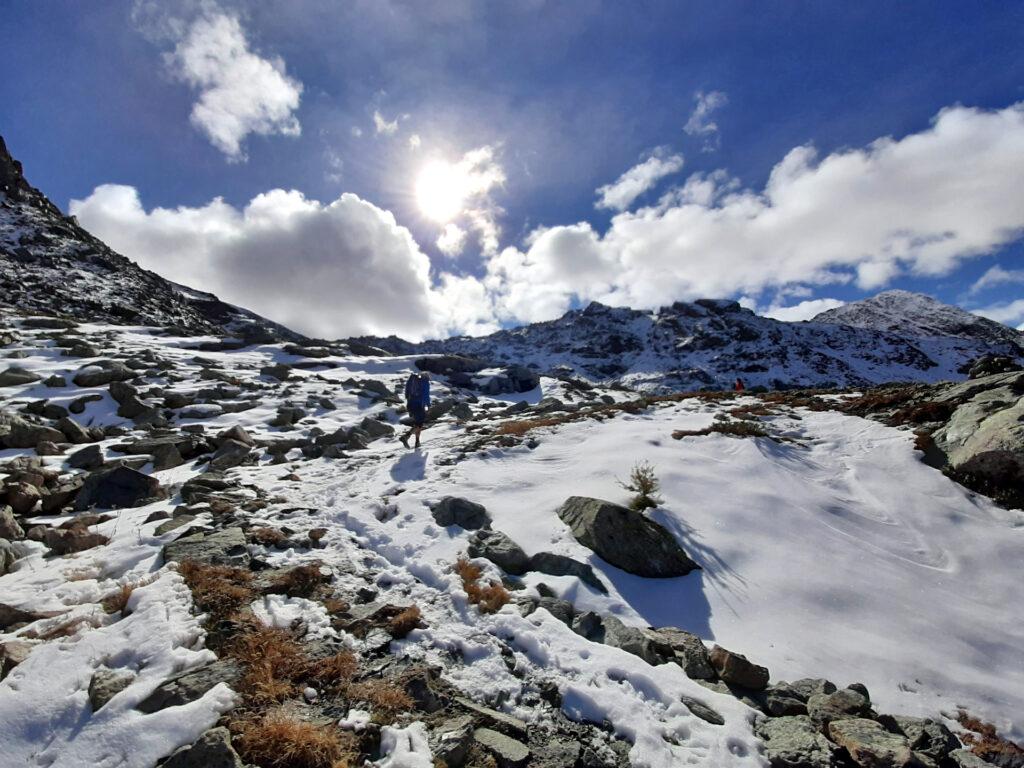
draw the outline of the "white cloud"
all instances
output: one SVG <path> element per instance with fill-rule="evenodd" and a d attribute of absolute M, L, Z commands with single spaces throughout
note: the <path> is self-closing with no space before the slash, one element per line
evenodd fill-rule
<path fill-rule="evenodd" d="M 659 148 L 646 159 L 625 172 L 613 183 L 599 187 L 596 192 L 600 197 L 594 207 L 622 211 L 628 209 L 638 197 L 653 187 L 658 181 L 666 176 L 676 173 L 682 169 L 684 162 L 683 156 L 679 154 L 669 154 L 665 148 Z"/>
<path fill-rule="evenodd" d="M 422 143 L 421 137 L 417 134 L 413 134 L 408 138 L 409 147 L 414 150 L 419 149 Z"/>
<path fill-rule="evenodd" d="M 708 92 L 698 91 L 695 95 L 696 105 L 687 122 L 684 126 L 684 131 L 689 135 L 703 139 L 702 151 L 709 152 L 718 149 L 720 145 L 719 128 L 716 122 L 712 118 L 713 113 L 728 104 L 728 96 L 722 91 L 712 91 Z"/>
<path fill-rule="evenodd" d="M 793 306 L 779 306 L 773 305 L 760 314 L 780 321 L 795 322 L 809 320 L 822 312 L 842 306 L 847 302 L 830 298 L 822 298 L 802 301 Z"/>
<path fill-rule="evenodd" d="M 442 275 L 441 286 L 436 292 L 430 280 L 430 264 L 407 229 L 397 224 L 393 215 L 347 192 L 328 205 L 306 198 L 298 191 L 273 190 L 254 197 L 241 211 L 217 198 L 203 207 L 145 210 L 134 187 L 103 184 L 84 200 L 72 200 L 70 210 L 86 228 L 138 263 L 177 282 L 213 292 L 225 300 L 246 307 L 306 334 L 328 337 L 397 333 L 413 339 L 455 331 L 470 331 L 484 327 L 492 315 L 482 287 L 475 291 L 472 283 Z M 459 306 L 446 306 L 447 297 L 459 299 Z"/>
<path fill-rule="evenodd" d="M 328 148 L 324 152 L 324 160 L 325 166 L 324 176 L 326 180 L 332 183 L 339 183 L 343 177 L 344 162 L 341 156 L 333 150 Z"/>
<path fill-rule="evenodd" d="M 456 162 L 450 165 L 452 177 L 458 180 L 462 199 L 462 210 L 452 223 L 467 234 L 472 233 L 479 245 L 481 253 L 486 257 L 496 254 L 500 246 L 501 229 L 498 220 L 503 212 L 492 197 L 494 191 L 504 186 L 507 177 L 498 158 L 499 146 L 486 145 L 468 151 Z M 442 234 L 437 244 L 440 248 L 442 240 L 450 244 L 455 243 Z M 459 253 L 469 240 L 465 239 L 460 245 Z"/>
<path fill-rule="evenodd" d="M 175 26 L 182 32 L 172 52 L 165 55 L 173 73 L 199 92 L 198 99 L 193 106 L 190 119 L 230 161 L 245 160 L 243 141 L 249 134 L 298 136 L 301 132 L 300 122 L 294 113 L 298 109 L 303 85 L 286 74 L 284 61 L 278 57 L 265 58 L 251 49 L 238 18 L 212 8 L 189 23 Z"/>
<path fill-rule="evenodd" d="M 373 114 L 373 118 L 376 134 L 393 135 L 398 131 L 398 118 L 388 122 L 379 111 L 375 110 Z"/>
<path fill-rule="evenodd" d="M 362 136 L 363 132 L 361 128 L 357 126 L 352 126 L 350 130 L 352 137 L 358 138 Z"/>
<path fill-rule="evenodd" d="M 452 223 L 447 223 L 441 235 L 436 240 L 436 245 L 443 254 L 454 257 L 462 253 L 465 246 L 468 234 L 465 230 L 456 224 Z"/>
<path fill-rule="evenodd" d="M 691 176 L 679 190 L 666 193 L 656 205 L 615 215 L 603 235 L 586 222 L 548 229 L 526 240 L 525 251 L 507 248 L 490 261 L 486 281 L 504 315 L 525 320 L 549 319 L 566 310 L 573 300 L 598 300 L 615 305 L 655 307 L 680 299 L 758 294 L 796 284 L 811 286 L 857 281 L 862 288 L 879 288 L 896 275 L 945 276 L 967 259 L 992 252 L 1024 234 L 1024 208 L 1020 204 L 1020 179 L 1024 177 L 1024 103 L 993 112 L 958 106 L 941 111 L 927 130 L 898 139 L 882 138 L 862 149 L 838 151 L 820 159 L 812 147 L 795 147 L 775 166 L 763 191 L 745 189 L 724 173 Z"/>
<path fill-rule="evenodd" d="M 1006 270 L 999 265 L 995 265 L 987 270 L 970 288 L 969 293 L 973 295 L 991 287 L 1003 284 L 1011 284 L 1024 283 L 1024 270 Z"/>
<path fill-rule="evenodd" d="M 1021 326 L 1024 321 L 1024 299 L 1005 303 L 997 304 L 982 308 L 972 310 L 973 314 L 985 317 L 1004 324 L 1018 326 L 1018 330 L 1024 330 Z"/>

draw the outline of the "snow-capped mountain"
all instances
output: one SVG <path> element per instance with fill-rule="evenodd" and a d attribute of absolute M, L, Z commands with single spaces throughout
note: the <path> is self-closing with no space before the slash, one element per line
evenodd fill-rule
<path fill-rule="evenodd" d="M 75 219 L 64 215 L 48 198 L 25 179 L 21 163 L 12 158 L 0 136 L 0 292 L 5 307 L 46 314 L 55 314 L 106 322 L 174 327 L 192 334 L 214 333 L 261 341 L 302 339 L 299 334 L 249 311 L 220 301 L 216 296 L 177 285 L 135 264 L 80 227 Z"/>
<path fill-rule="evenodd" d="M 437 353 L 467 355 L 494 362 L 512 362 L 535 366 L 543 371 L 572 373 L 596 381 L 618 380 L 641 388 L 681 390 L 703 387 L 727 387 L 739 376 L 749 386 L 854 386 L 891 381 L 933 381 L 960 378 L 966 364 L 985 354 L 997 353 L 1020 357 L 1021 349 L 1007 327 L 1005 340 L 988 331 L 973 337 L 962 323 L 962 335 L 921 334 L 832 322 L 789 323 L 762 317 L 732 301 L 700 300 L 690 303 L 679 302 L 652 312 L 610 307 L 594 302 L 584 309 L 574 310 L 555 320 L 502 331 L 480 338 L 463 337 L 412 344 L 393 338 L 365 338 L 360 340 L 400 354 Z M 971 315 L 931 300 L 944 316 Z"/>
<path fill-rule="evenodd" d="M 889 290 L 869 298 L 819 313 L 811 322 L 838 324 L 889 332 L 912 337 L 956 337 L 998 344 L 1014 345 L 1024 352 L 1024 333 L 992 320 L 975 315 L 960 308 L 945 304 L 927 295 L 901 290 Z"/>

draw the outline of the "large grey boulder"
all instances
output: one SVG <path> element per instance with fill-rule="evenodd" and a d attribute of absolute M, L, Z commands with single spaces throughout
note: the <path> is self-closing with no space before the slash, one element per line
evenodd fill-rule
<path fill-rule="evenodd" d="M 594 498 L 574 496 L 566 500 L 558 511 L 559 517 L 569 526 L 574 537 L 609 563 L 629 573 L 645 577 L 659 578 L 681 576 L 699 568 L 686 554 L 668 531 L 642 514 L 613 503 Z"/>
<path fill-rule="evenodd" d="M 177 674 L 161 684 L 146 698 L 135 707 L 140 711 L 149 714 L 166 708 L 190 703 L 199 699 L 208 691 L 221 682 L 231 685 L 240 677 L 241 670 L 235 662 L 228 660 L 218 660 L 204 666 Z"/>
<path fill-rule="evenodd" d="M 546 552 L 539 552 L 530 557 L 529 570 L 555 576 L 574 576 L 603 594 L 607 594 L 607 588 L 600 580 L 590 565 L 576 560 L 567 556 Z"/>
<path fill-rule="evenodd" d="M 111 470 L 94 472 L 85 481 L 75 500 L 75 509 L 81 511 L 94 507 L 114 509 L 136 507 L 157 499 L 166 498 L 167 492 L 157 479 L 125 466 L 119 466 Z"/>
<path fill-rule="evenodd" d="M 247 566 L 250 560 L 243 531 L 237 526 L 210 533 L 201 532 L 182 537 L 166 545 L 163 550 L 164 562 L 191 560 L 209 564 L 242 567 Z"/>
<path fill-rule="evenodd" d="M 42 379 L 42 376 L 33 372 L 18 366 L 12 366 L 0 372 L 0 387 L 16 386 L 33 383 Z"/>
<path fill-rule="evenodd" d="M 8 422 L 9 431 L 2 438 L 3 447 L 20 449 L 35 448 L 40 442 L 51 442 L 55 443 L 64 442 L 64 434 L 60 431 L 48 426 L 30 423 L 16 416 Z"/>
<path fill-rule="evenodd" d="M 470 539 L 467 550 L 471 557 L 481 557 L 489 560 L 509 574 L 516 575 L 523 575 L 528 571 L 530 560 L 523 550 L 508 536 L 502 532 L 485 529 L 476 531 Z"/>
<path fill-rule="evenodd" d="M 69 467 L 77 469 L 93 470 L 99 468 L 104 462 L 104 457 L 103 452 L 99 445 L 92 444 L 85 447 L 74 452 L 68 457 L 67 462 Z"/>
<path fill-rule="evenodd" d="M 239 466 L 249 459 L 251 452 L 251 447 L 245 443 L 232 439 L 226 439 L 213 455 L 209 463 L 209 469 L 213 471 L 220 471 Z"/>
<path fill-rule="evenodd" d="M 769 670 L 762 666 L 752 663 L 744 656 L 715 645 L 709 653 L 711 663 L 718 675 L 724 682 L 752 690 L 764 690 L 767 686 L 769 679 Z"/>
<path fill-rule="evenodd" d="M 490 527 L 491 519 L 483 505 L 460 497 L 446 496 L 430 508 L 432 516 L 437 524 L 445 527 L 456 525 L 468 530 L 475 530 Z"/>
<path fill-rule="evenodd" d="M 694 634 L 674 627 L 667 627 L 654 630 L 661 641 L 671 649 L 674 655 L 674 659 L 691 679 L 708 680 L 713 680 L 717 675 L 711 663 L 709 653 L 701 638 Z"/>
<path fill-rule="evenodd" d="M 78 370 L 73 378 L 73 383 L 80 387 L 89 387 L 104 386 L 114 382 L 126 381 L 136 377 L 137 373 L 119 361 L 103 360 L 86 366 Z"/>
<path fill-rule="evenodd" d="M 834 765 L 833 758 L 834 746 L 820 732 L 806 715 L 763 719 L 756 727 L 756 734 L 765 741 L 766 756 L 773 768 L 830 768 Z"/>
<path fill-rule="evenodd" d="M 230 732 L 224 727 L 218 727 L 207 731 L 192 745 L 180 748 L 171 755 L 161 768 L 244 768 L 244 764 L 231 744 Z"/>
<path fill-rule="evenodd" d="M 882 715 L 878 720 L 890 730 L 899 733 L 906 737 L 912 750 L 919 755 L 923 755 L 936 762 L 940 762 L 961 745 L 951 730 L 940 722 L 934 720 L 896 715 L 892 716 Z"/>
<path fill-rule="evenodd" d="M 828 732 L 832 741 L 846 749 L 854 763 L 865 768 L 901 768 L 921 765 L 913 753 L 905 736 L 892 733 L 874 720 L 863 718 L 849 718 L 832 721 L 828 726 Z"/>
<path fill-rule="evenodd" d="M 364 432 L 373 440 L 393 436 L 395 431 L 391 425 L 374 418 L 368 417 L 364 417 L 357 428 Z"/>
<path fill-rule="evenodd" d="M 846 688 L 829 694 L 823 693 L 814 694 L 808 698 L 807 704 L 808 714 L 815 723 L 823 727 L 836 720 L 855 718 L 869 718 L 873 716 L 869 700 L 859 692 Z"/>
<path fill-rule="evenodd" d="M 101 666 L 94 672 L 88 687 L 88 695 L 93 712 L 98 711 L 116 695 L 129 686 L 136 677 L 133 673 L 123 670 L 112 670 Z"/>

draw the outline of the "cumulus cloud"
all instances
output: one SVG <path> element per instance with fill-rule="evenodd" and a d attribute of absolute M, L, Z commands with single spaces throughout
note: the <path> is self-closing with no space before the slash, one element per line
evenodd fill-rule
<path fill-rule="evenodd" d="M 1009 302 L 997 304 L 982 308 L 972 310 L 973 313 L 1007 325 L 1017 326 L 1019 330 L 1024 330 L 1024 299 Z"/>
<path fill-rule="evenodd" d="M 299 136 L 301 127 L 295 112 L 299 106 L 303 85 L 286 73 L 284 61 L 278 57 L 265 57 L 251 49 L 239 18 L 212 8 L 187 24 L 170 25 L 181 33 L 172 51 L 165 56 L 172 72 L 198 92 L 198 98 L 193 106 L 190 118 L 194 126 L 207 135 L 211 142 L 232 161 L 245 160 L 243 143 L 248 134 Z"/>
<path fill-rule="evenodd" d="M 467 239 L 468 233 L 462 228 L 454 223 L 448 223 L 436 241 L 436 245 L 441 252 L 448 256 L 456 256 L 462 253 Z"/>
<path fill-rule="evenodd" d="M 373 114 L 373 119 L 376 133 L 390 136 L 397 132 L 399 127 L 397 118 L 391 121 L 386 120 L 379 110 L 375 110 Z"/>
<path fill-rule="evenodd" d="M 762 312 L 764 316 L 787 322 L 795 322 L 809 320 L 822 312 L 845 305 L 846 302 L 831 298 L 821 298 L 802 301 L 794 305 L 788 306 L 772 306 Z"/>
<path fill-rule="evenodd" d="M 430 263 L 407 229 L 397 224 L 393 215 L 348 192 L 327 205 L 304 197 L 300 192 L 277 189 L 254 197 L 241 211 L 218 198 L 201 207 L 145 210 L 134 187 L 103 184 L 84 200 L 72 200 L 70 210 L 88 229 L 139 264 L 177 282 L 214 292 L 227 301 L 242 305 L 306 334 L 328 337 L 397 333 L 412 339 L 456 331 L 469 331 L 485 327 L 492 313 L 481 289 L 463 281 L 444 278 L 436 291 L 430 279 Z"/>
<path fill-rule="evenodd" d="M 664 148 L 658 148 L 650 156 L 621 175 L 615 182 L 599 187 L 595 192 L 600 196 L 595 206 L 599 208 L 621 211 L 628 209 L 637 198 L 649 190 L 661 179 L 682 170 L 684 162 L 683 156 L 679 154 L 671 154 Z"/>
<path fill-rule="evenodd" d="M 722 91 L 712 91 L 708 92 L 698 91 L 694 97 L 696 103 L 694 109 L 684 127 L 684 130 L 688 135 L 703 139 L 702 151 L 709 152 L 716 150 L 720 147 L 719 127 L 713 119 L 713 114 L 728 103 L 728 96 Z"/>
<path fill-rule="evenodd" d="M 927 130 L 898 139 L 882 138 L 861 149 L 841 150 L 821 158 L 810 145 L 794 148 L 774 167 L 763 190 L 744 189 L 726 174 L 696 175 L 649 207 L 616 214 L 603 235 L 586 222 L 547 229 L 529 238 L 522 249 L 506 249 L 490 261 L 486 281 L 496 296 L 495 306 L 510 317 L 528 320 L 551 319 L 576 301 L 599 300 L 610 304 L 652 308 L 679 299 L 759 294 L 797 284 L 815 286 L 856 281 L 865 290 L 880 287 L 897 275 L 938 276 L 948 274 L 965 260 L 991 252 L 1020 237 L 1024 229 L 1019 184 L 1024 175 L 1024 104 L 1017 104 L 994 112 L 958 106 L 941 111 Z"/>
<path fill-rule="evenodd" d="M 1024 270 L 1006 270 L 999 265 L 995 265 L 987 270 L 971 287 L 969 293 L 973 295 L 992 287 L 1004 284 L 1013 284 L 1024 283 Z"/>

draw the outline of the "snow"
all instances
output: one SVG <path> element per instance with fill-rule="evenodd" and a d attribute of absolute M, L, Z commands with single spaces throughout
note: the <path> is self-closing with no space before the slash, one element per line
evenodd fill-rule
<path fill-rule="evenodd" d="M 1024 731 L 1024 594 L 1018 589 L 1024 518 L 969 493 L 920 461 L 910 433 L 839 413 L 794 411 L 765 420 L 782 442 L 711 435 L 673 440 L 672 431 L 707 427 L 725 407 L 694 398 L 599 422 L 588 420 L 532 431 L 537 446 L 490 447 L 459 458 L 471 437 L 455 422 L 442 421 L 425 429 L 423 449 L 408 452 L 394 440 L 379 440 L 345 460 L 296 461 L 232 469 L 243 483 L 260 487 L 273 502 L 248 516 L 252 525 L 286 525 L 298 533 L 324 526 L 323 549 L 252 549 L 273 568 L 321 561 L 343 590 L 375 585 L 382 601 L 420 607 L 426 627 L 390 644 L 394 654 L 443 666 L 445 679 L 479 702 L 537 724 L 545 714 L 536 680 L 557 686 L 569 718 L 608 723 L 615 734 L 631 742 L 630 761 L 644 768 L 679 765 L 764 766 L 752 708 L 689 679 L 676 665 L 652 667 L 633 655 L 580 638 L 542 608 L 524 618 L 514 603 L 489 616 L 469 605 L 452 564 L 466 549 L 469 532 L 435 524 L 428 504 L 448 494 L 485 504 L 497 529 L 506 532 L 530 554 L 547 550 L 590 563 L 609 590 L 605 596 L 574 578 L 527 574 L 520 594 L 536 596 L 541 582 L 581 610 L 598 610 L 639 626 L 679 626 L 768 666 L 774 680 L 812 676 L 867 684 L 878 711 L 935 717 L 962 705 L 1019 739 Z M 201 621 L 177 572 L 161 563 L 159 549 L 183 530 L 157 537 L 148 515 L 173 509 L 174 499 L 119 513 L 93 529 L 111 537 L 111 544 L 65 558 L 47 558 L 38 544 L 0 582 L 3 603 L 61 614 L 0 636 L 0 642 L 43 634 L 70 619 L 79 622 L 67 637 L 38 641 L 28 659 L 0 683 L 0 742 L 13 766 L 146 766 L 197 737 L 229 707 L 233 696 L 223 684 L 187 706 L 144 716 L 133 707 L 170 675 L 208 660 Z M 358 424 L 366 415 L 395 423 L 394 407 L 362 398 L 342 381 L 372 377 L 399 388 L 414 357 L 327 357 L 316 371 L 295 369 L 284 395 L 258 374 L 260 366 L 293 358 L 274 345 L 198 354 L 249 386 L 238 396 L 255 407 L 202 419 L 209 434 L 239 423 L 258 439 L 269 440 Z M 640 460 L 654 465 L 664 502 L 650 514 L 673 533 L 703 570 L 678 579 L 646 580 L 613 568 L 576 542 L 554 511 L 570 494 L 624 501 L 628 494 L 618 484 Z M 168 388 L 191 392 L 218 382 L 198 381 L 193 338 L 151 335 L 146 329 L 83 324 L 80 333 L 110 333 L 122 352 L 155 351 L 185 377 Z M 311 639 L 333 633 L 325 609 L 313 601 L 270 594 L 252 606 L 263 622 L 283 628 L 301 620 Z M 422 725 L 384 729 L 383 767 L 431 765 Z M 138 675 L 98 713 L 91 713 L 85 691 L 100 665 Z M 25 367 L 67 376 L 80 364 L 24 335 Z M 35 384 L 5 389 L 11 403 L 44 396 L 65 403 L 91 389 L 52 390 Z M 90 404 L 81 421 L 128 426 L 103 388 L 104 401 Z M 125 616 L 105 613 L 96 603 L 123 584 L 137 585 Z M 291 428 L 267 424 L 286 401 L 307 409 L 307 418 Z M 726 725 L 714 726 L 689 713 L 683 696 L 698 700 L 722 714 Z M 204 468 L 191 463 L 157 474 L 164 484 L 181 483 Z M 571 394 L 565 383 L 545 377 L 530 399 Z M 338 725 L 357 730 L 372 714 L 354 710 Z M 333 399 L 335 411 L 306 405 L 323 395 Z M 450 394 L 442 382 L 433 382 L 435 400 Z M 495 566 L 480 560 L 488 579 L 501 576 Z M 506 404 L 517 396 L 500 396 L 477 405 Z M 101 442 L 107 451 L 122 438 Z"/>

